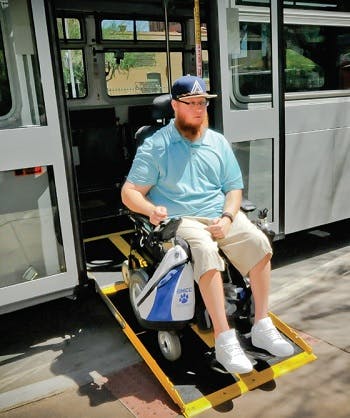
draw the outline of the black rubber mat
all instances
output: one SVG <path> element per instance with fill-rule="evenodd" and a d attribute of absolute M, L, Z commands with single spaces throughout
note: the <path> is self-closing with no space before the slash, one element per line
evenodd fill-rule
<path fill-rule="evenodd" d="M 157 331 L 153 330 L 147 330 L 141 327 L 137 321 L 132 310 L 129 300 L 128 289 L 124 289 L 108 297 L 133 330 L 147 350 L 170 380 L 181 396 L 184 402 L 188 403 L 215 392 L 237 382 L 233 374 L 221 373 L 211 367 L 215 363 L 213 350 L 188 326 L 179 332 L 181 341 L 182 353 L 181 357 L 175 361 L 169 361 L 164 358 L 158 345 L 157 335 Z M 253 360 L 255 370 L 260 371 L 268 368 L 273 364 L 277 363 L 281 360 L 261 350 L 257 349 L 252 346 L 249 339 L 240 334 L 241 343 L 247 353 Z M 301 351 L 299 347 L 295 345 L 296 351 Z"/>

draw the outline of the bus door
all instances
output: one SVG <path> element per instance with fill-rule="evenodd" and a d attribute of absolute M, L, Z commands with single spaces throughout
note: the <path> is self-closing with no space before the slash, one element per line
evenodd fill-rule
<path fill-rule="evenodd" d="M 44 1 L 9 0 L 1 2 L 0 7 L 0 312 L 8 312 L 51 299 L 72 294 L 75 287 L 78 283 L 78 272 L 76 254 L 78 246 L 74 242 L 72 222 L 67 180 L 68 174 L 65 165 L 62 137 L 55 90 L 55 82 L 50 53 L 50 44 L 48 38 Z"/>
<path fill-rule="evenodd" d="M 273 229 L 278 233 L 283 233 L 283 219 L 280 220 L 279 193 L 280 183 L 279 160 L 280 143 L 279 124 L 278 55 L 277 1 L 268 1 L 254 2 L 242 0 L 218 2 L 218 22 L 220 53 L 222 104 L 223 132 L 225 136 L 231 143 L 241 167 L 244 179 L 245 197 L 252 201 L 261 209 L 265 208 L 269 209 L 269 221 L 273 223 Z"/>
<path fill-rule="evenodd" d="M 68 2 L 64 0 L 51 1 L 51 22 L 56 26 L 57 40 L 51 44 L 58 47 L 57 55 L 62 78 L 61 94 L 66 102 L 75 170 L 81 227 L 81 235 L 84 242 L 84 253 L 87 269 L 93 273 L 119 272 L 125 256 L 116 243 L 120 234 L 125 235 L 133 226 L 121 201 L 121 188 L 130 169 L 136 150 L 135 134 L 140 127 L 154 124 L 152 101 L 156 96 L 169 93 L 172 81 L 186 73 L 195 73 L 194 56 L 193 3 L 179 0 L 152 2 L 133 2 L 123 0 L 99 2 Z M 209 85 L 206 19 L 208 14 L 201 8 L 201 31 L 203 54 L 203 76 Z"/>

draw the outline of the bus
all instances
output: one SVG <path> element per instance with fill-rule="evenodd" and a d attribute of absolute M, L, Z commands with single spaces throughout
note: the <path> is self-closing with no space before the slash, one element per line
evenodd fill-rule
<path fill-rule="evenodd" d="M 210 126 L 223 133 L 235 152 L 243 173 L 245 197 L 261 208 L 269 208 L 269 219 L 279 239 L 289 234 L 349 218 L 350 166 L 350 6 L 339 0 L 192 0 L 0 0 L 0 312 L 5 313 L 61 297 L 75 297 L 77 290 L 86 284 L 91 271 L 112 270 L 118 276 L 123 256 L 117 248 L 122 233 L 132 228 L 120 199 L 120 191 L 136 150 L 135 133 L 140 126 L 152 124 L 152 100 L 159 95 L 168 93 L 173 80 L 184 74 L 197 74 L 204 78 L 210 91 L 219 94 L 208 108 Z"/>

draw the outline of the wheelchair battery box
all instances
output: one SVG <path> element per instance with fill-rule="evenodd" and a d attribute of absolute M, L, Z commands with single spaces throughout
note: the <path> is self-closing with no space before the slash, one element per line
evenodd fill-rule
<path fill-rule="evenodd" d="M 176 245 L 168 250 L 152 276 L 136 299 L 136 304 L 142 321 L 146 327 L 165 328 L 177 327 L 175 326 L 184 324 L 193 318 L 195 309 L 195 291 L 192 266 L 184 249 L 180 245 Z"/>

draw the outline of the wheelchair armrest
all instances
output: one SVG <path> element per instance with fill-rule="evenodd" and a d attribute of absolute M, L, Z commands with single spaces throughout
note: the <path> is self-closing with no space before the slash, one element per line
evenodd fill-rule
<path fill-rule="evenodd" d="M 177 217 L 173 218 L 170 218 L 163 222 L 158 226 L 157 226 L 153 232 L 153 236 L 157 239 L 161 241 L 168 241 L 173 238 L 175 237 L 178 228 L 182 220 L 181 218 Z"/>
<path fill-rule="evenodd" d="M 246 213 L 254 211 L 256 208 L 256 207 L 252 202 L 247 199 L 243 198 L 241 204 L 241 210 Z"/>
<path fill-rule="evenodd" d="M 149 218 L 141 214 L 135 213 L 133 212 L 128 214 L 130 218 L 135 224 L 135 225 L 142 228 L 149 233 L 151 237 L 159 241 L 168 241 L 175 237 L 178 227 L 183 219 L 177 217 L 173 218 L 169 218 L 162 222 L 156 227 L 150 223 Z"/>
<path fill-rule="evenodd" d="M 129 217 L 134 223 L 136 227 L 143 228 L 144 231 L 148 233 L 148 234 L 153 232 L 153 230 L 154 226 L 150 223 L 149 218 L 141 214 L 133 212 L 129 212 Z"/>

